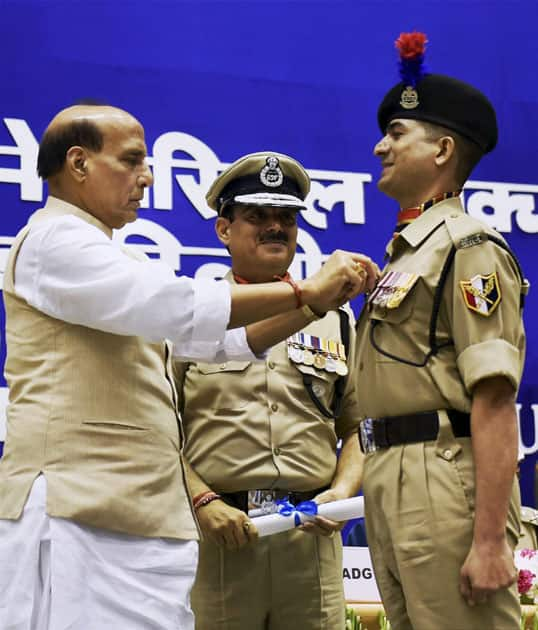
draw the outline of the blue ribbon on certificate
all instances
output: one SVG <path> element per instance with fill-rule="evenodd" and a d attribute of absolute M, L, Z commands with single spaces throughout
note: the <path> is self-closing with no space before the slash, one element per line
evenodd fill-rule
<path fill-rule="evenodd" d="M 286 500 L 280 500 L 275 503 L 278 507 L 278 513 L 284 516 L 294 515 L 294 521 L 296 527 L 302 524 L 300 515 L 301 513 L 306 515 L 313 516 L 317 515 L 318 511 L 318 504 L 313 500 L 301 502 L 295 506 L 290 502 Z"/>

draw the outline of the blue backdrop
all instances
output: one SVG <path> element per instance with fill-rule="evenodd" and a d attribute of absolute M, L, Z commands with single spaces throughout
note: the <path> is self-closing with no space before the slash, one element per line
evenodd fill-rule
<path fill-rule="evenodd" d="M 483 89 L 496 105 L 501 130 L 498 148 L 481 162 L 464 193 L 467 210 L 499 229 L 516 251 L 535 290 L 530 293 L 525 313 L 529 347 L 523 383 L 518 397 L 521 430 L 523 498 L 526 505 L 534 504 L 533 479 L 538 442 L 537 321 L 538 280 L 532 253 L 538 231 L 536 152 L 538 144 L 538 86 L 536 81 L 538 4 L 533 0 L 402 0 L 189 1 L 104 2 L 0 0 L 0 59 L 2 63 L 0 113 L 0 272 L 12 238 L 47 194 L 35 173 L 37 142 L 50 118 L 60 109 L 82 98 L 94 98 L 128 109 L 144 123 L 155 188 L 147 195 L 140 221 L 118 236 L 167 261 L 179 273 L 220 276 L 228 259 L 213 233 L 213 217 L 202 197 L 218 170 L 244 153 L 270 149 L 292 154 L 306 166 L 314 181 L 308 209 L 300 219 L 299 254 L 293 267 L 296 276 L 313 271 L 335 247 L 363 250 L 380 262 L 394 223 L 397 207 L 375 189 L 379 166 L 371 151 L 380 135 L 376 125 L 376 107 L 387 89 L 397 81 L 395 39 L 401 31 L 422 30 L 428 34 L 427 63 L 430 71 L 454 75 Z"/>

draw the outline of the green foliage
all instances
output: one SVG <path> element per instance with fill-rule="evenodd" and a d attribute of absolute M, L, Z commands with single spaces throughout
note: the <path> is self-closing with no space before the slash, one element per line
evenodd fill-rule
<path fill-rule="evenodd" d="M 533 630 L 538 630 L 538 612 L 535 612 L 532 618 L 532 624 L 531 626 L 527 626 L 526 621 L 527 618 L 525 614 L 523 613 L 521 617 L 520 624 L 520 630 L 526 630 L 527 627 L 531 628 Z"/>
<path fill-rule="evenodd" d="M 378 617 L 378 621 L 379 629 L 382 630 L 391 630 L 391 625 L 384 612 L 380 611 Z"/>
<path fill-rule="evenodd" d="M 360 619 L 360 615 L 359 617 L 353 608 L 346 607 L 346 621 L 345 630 L 365 630 Z"/>
<path fill-rule="evenodd" d="M 363 624 L 359 616 L 354 609 L 346 606 L 346 615 L 345 630 L 369 630 Z M 379 630 L 391 630 L 391 625 L 389 621 L 385 615 L 383 611 L 380 611 L 378 617 L 378 626 Z"/>

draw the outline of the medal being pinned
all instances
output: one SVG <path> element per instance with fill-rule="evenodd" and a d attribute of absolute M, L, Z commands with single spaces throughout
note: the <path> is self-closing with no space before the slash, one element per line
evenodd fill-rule
<path fill-rule="evenodd" d="M 400 271 L 391 271 L 381 278 L 377 286 L 371 294 L 368 300 L 370 306 L 374 305 L 390 309 L 397 308 L 408 294 L 416 283 L 419 277 L 417 274 Z"/>

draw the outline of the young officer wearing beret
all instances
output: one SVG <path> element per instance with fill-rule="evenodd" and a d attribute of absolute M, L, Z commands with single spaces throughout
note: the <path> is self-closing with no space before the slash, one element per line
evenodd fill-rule
<path fill-rule="evenodd" d="M 516 475 L 518 435 L 515 399 L 523 367 L 525 342 L 521 314 L 526 285 L 517 261 L 499 234 L 465 213 L 459 195 L 468 175 L 483 154 L 493 150 L 497 140 L 496 116 L 492 105 L 478 89 L 450 77 L 432 74 L 416 76 L 422 53 L 413 56 L 414 43 L 424 45 L 424 35 L 404 34 L 400 39 L 404 80 L 387 93 L 378 110 L 378 120 L 383 136 L 373 150 L 383 166 L 377 187 L 400 204 L 399 226 L 387 249 L 389 262 L 359 318 L 357 335 L 360 364 L 356 390 L 363 420 L 360 427 L 361 447 L 366 453 L 363 484 L 368 539 L 380 592 L 394 630 L 516 630 L 519 626 L 519 609 L 513 551 L 519 536 L 519 490 Z"/>
<path fill-rule="evenodd" d="M 229 361 L 217 366 L 199 362 L 179 365 L 178 390 L 182 397 L 187 459 L 204 482 L 193 483 L 194 504 L 202 532 L 198 572 L 192 594 L 197 629 L 249 630 L 334 629 L 344 627 L 341 536 L 336 534 L 342 525 L 320 517 L 302 528 L 260 539 L 246 512 L 248 506 L 274 510 L 274 501 L 288 499 L 294 504 L 312 499 L 319 503 L 354 496 L 361 482 L 362 462 L 357 433 L 359 417 L 354 391 L 354 336 L 352 316 L 343 310 L 305 315 L 305 330 L 272 348 L 264 363 Z M 220 213 L 216 223 L 217 236 L 231 254 L 232 270 L 227 277 L 232 284 L 269 282 L 277 278 L 289 279 L 288 269 L 296 250 L 298 212 L 302 208 L 311 183 L 300 163 L 279 153 L 264 152 L 243 156 L 216 179 L 207 196 L 208 204 Z M 344 440 L 340 459 L 336 459 L 337 439 Z"/>

